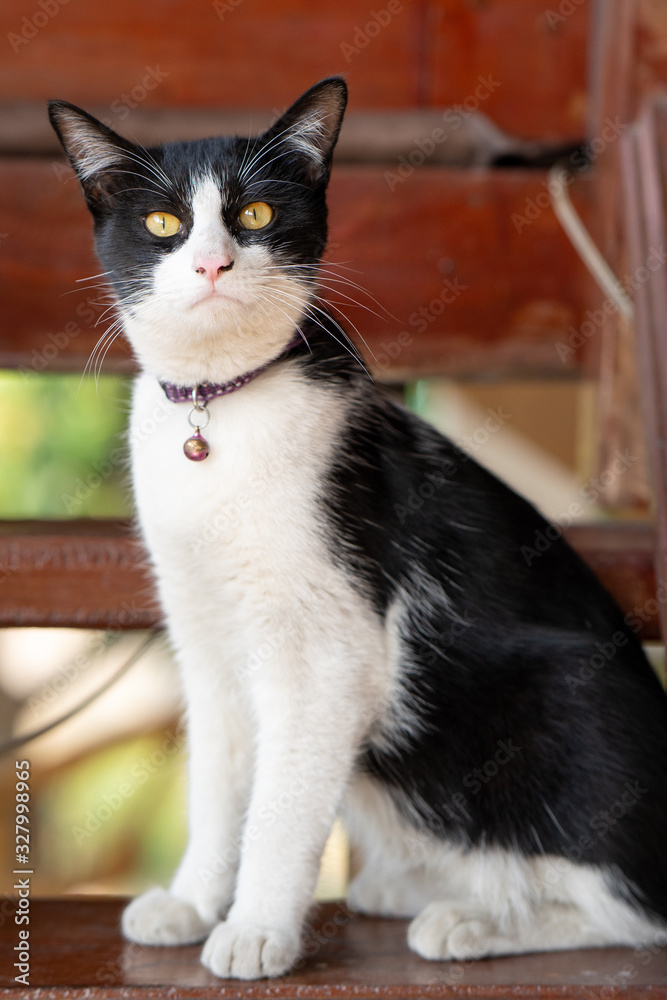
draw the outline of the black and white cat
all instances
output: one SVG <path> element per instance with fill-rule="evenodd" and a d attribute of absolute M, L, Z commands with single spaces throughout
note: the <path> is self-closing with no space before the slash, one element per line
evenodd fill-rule
<path fill-rule="evenodd" d="M 531 506 L 419 419 L 387 401 L 369 382 L 340 328 L 318 298 L 318 267 L 328 234 L 325 190 L 347 96 L 344 81 L 331 77 L 310 90 L 258 138 L 213 138 L 145 150 L 66 102 L 52 102 L 50 116 L 78 176 L 95 223 L 97 249 L 142 371 L 135 384 L 130 436 L 136 505 L 185 689 L 190 752 L 189 844 L 169 891 L 155 888 L 129 904 L 122 922 L 127 938 L 165 946 L 206 940 L 202 961 L 218 976 L 248 978 L 284 974 L 296 961 L 325 841 L 340 811 L 361 864 L 348 892 L 351 907 L 371 913 L 410 916 L 409 945 L 425 958 L 444 959 L 663 940 L 667 922 L 667 702 L 630 625 L 581 560 L 558 537 L 529 567 L 522 551 L 547 524 Z M 431 498 L 412 511 L 408 499 L 421 489 Z"/>

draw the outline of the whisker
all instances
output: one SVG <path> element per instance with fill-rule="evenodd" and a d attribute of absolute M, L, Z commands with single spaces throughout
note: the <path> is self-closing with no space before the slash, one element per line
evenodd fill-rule
<path fill-rule="evenodd" d="M 347 334 L 334 317 L 330 316 L 329 312 L 321 306 L 317 306 L 313 301 L 310 306 L 315 309 L 322 315 L 332 319 L 340 333 L 347 339 L 354 349 L 356 358 L 362 366 L 367 371 L 357 348 L 350 339 Z M 346 321 L 353 329 L 371 356 L 375 358 L 374 353 L 363 337 L 355 324 L 348 317 L 344 317 Z M 286 289 L 281 288 L 281 293 L 289 295 L 290 294 Z"/>
<path fill-rule="evenodd" d="M 304 312 L 316 325 L 330 336 L 356 361 L 372 382 L 373 378 L 367 368 L 356 346 L 335 318 L 326 310 L 314 302 L 306 303 Z M 274 294 L 274 302 L 277 295 L 282 296 L 283 303 L 288 304 L 290 300 L 300 303 L 296 296 L 291 295 L 283 289 L 279 290 L 271 289 Z M 344 339 L 342 341 L 338 339 L 319 317 L 332 323 Z"/>

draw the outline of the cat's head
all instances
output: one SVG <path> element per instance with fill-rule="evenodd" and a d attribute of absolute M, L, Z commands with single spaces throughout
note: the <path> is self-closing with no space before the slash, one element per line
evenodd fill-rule
<path fill-rule="evenodd" d="M 49 103 L 49 117 L 79 178 L 88 207 L 94 217 L 97 253 L 116 296 L 125 331 L 142 366 L 159 377 L 184 384 L 231 379 L 274 358 L 291 339 L 313 300 L 318 264 L 327 239 L 326 186 L 347 97 L 344 80 L 330 77 L 310 89 L 266 132 L 255 138 L 226 137 L 167 144 L 147 149 L 120 136 L 86 112 L 60 100 Z"/>

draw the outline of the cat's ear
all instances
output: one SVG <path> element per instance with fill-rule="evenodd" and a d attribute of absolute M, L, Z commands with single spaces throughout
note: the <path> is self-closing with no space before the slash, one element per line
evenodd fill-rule
<path fill-rule="evenodd" d="M 79 108 L 64 101 L 50 101 L 48 107 L 50 121 L 78 177 L 89 207 L 95 208 L 101 200 L 119 187 L 119 172 L 136 170 L 137 151 L 134 146 L 96 118 Z"/>
<path fill-rule="evenodd" d="M 292 151 L 303 158 L 308 175 L 313 182 L 319 182 L 327 179 L 330 171 L 333 152 L 339 133 L 347 101 L 347 87 L 342 77 L 330 77 L 315 85 L 297 100 L 263 136 L 267 140 L 280 141 L 290 147 Z"/>

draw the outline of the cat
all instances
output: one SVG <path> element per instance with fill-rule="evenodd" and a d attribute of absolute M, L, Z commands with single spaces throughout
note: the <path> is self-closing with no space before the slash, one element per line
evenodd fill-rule
<path fill-rule="evenodd" d="M 285 974 L 297 962 L 324 846 L 337 814 L 343 814 L 357 866 L 349 888 L 349 907 L 359 912 L 411 918 L 407 943 L 423 958 L 448 960 L 558 949 L 663 942 L 667 923 L 667 700 L 631 626 L 590 570 L 532 506 L 421 419 L 388 400 L 370 381 L 357 350 L 317 293 L 327 235 L 326 187 L 347 98 L 345 81 L 333 76 L 310 88 L 261 136 L 205 139 L 144 149 L 67 102 L 51 102 L 49 115 L 79 180 L 94 221 L 96 247 L 141 370 L 134 387 L 130 432 L 135 503 L 186 695 L 189 748 L 189 843 L 169 890 L 154 888 L 128 904 L 121 925 L 128 939 L 153 946 L 205 942 L 201 960 L 216 976 L 248 979 Z"/>

